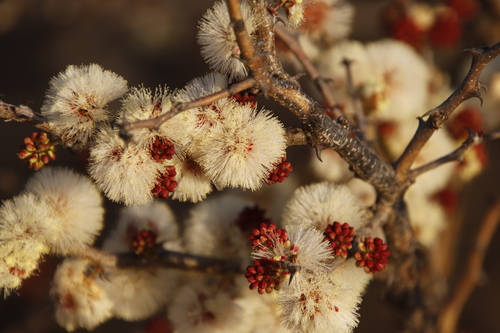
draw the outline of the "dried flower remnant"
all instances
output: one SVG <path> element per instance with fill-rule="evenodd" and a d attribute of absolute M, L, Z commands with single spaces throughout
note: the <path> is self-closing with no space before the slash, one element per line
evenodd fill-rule
<path fill-rule="evenodd" d="M 60 142 L 51 142 L 46 132 L 33 132 L 31 136 L 24 139 L 24 145 L 21 146 L 18 155 L 19 158 L 28 162 L 28 167 L 33 169 L 38 170 L 51 161 L 56 159 L 55 151 L 57 146 Z"/>

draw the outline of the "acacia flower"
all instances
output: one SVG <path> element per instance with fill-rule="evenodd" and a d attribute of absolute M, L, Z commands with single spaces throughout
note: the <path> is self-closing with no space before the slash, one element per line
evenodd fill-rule
<path fill-rule="evenodd" d="M 181 158 L 174 158 L 172 161 L 173 166 L 175 167 L 176 173 L 177 186 L 171 198 L 183 202 L 183 201 L 198 202 L 206 198 L 209 193 L 212 192 L 212 183 L 198 163 L 193 160 L 187 155 Z"/>
<path fill-rule="evenodd" d="M 91 330 L 101 323 L 112 317 L 112 312 L 113 304 L 107 296 L 102 287 L 106 283 L 100 279 L 99 275 L 87 261 L 79 259 L 66 259 L 58 267 L 56 271 L 50 293 L 55 302 L 56 308 L 55 314 L 57 323 L 69 331 L 73 331 L 78 328 L 84 328 Z"/>
<path fill-rule="evenodd" d="M 248 200 L 233 194 L 225 194 L 218 197 L 208 199 L 198 204 L 190 211 L 190 215 L 185 225 L 184 239 L 186 244 L 186 248 L 189 253 L 223 259 L 235 259 L 241 261 L 242 267 L 246 267 L 249 262 L 249 250 L 246 244 L 246 236 L 241 233 L 235 221 L 243 208 L 251 204 Z"/>
<path fill-rule="evenodd" d="M 121 113 L 117 120 L 118 123 L 131 122 L 152 119 L 171 111 L 172 105 L 172 94 L 167 87 L 158 87 L 153 93 L 150 88 L 140 87 L 134 87 L 125 97 L 122 101 L 122 106 Z M 159 130 L 144 128 L 139 128 L 131 130 L 132 140 L 138 146 L 152 151 L 154 145 L 159 139 L 163 141 L 171 141 L 176 142 L 176 134 L 180 127 L 178 123 L 171 119 L 161 125 Z"/>
<path fill-rule="evenodd" d="M 175 331 L 181 333 L 202 333 L 209 332 L 228 333 L 245 331 L 251 325 L 252 317 L 249 316 L 249 312 L 245 307 L 241 305 L 239 294 L 241 293 L 237 281 L 230 281 L 226 283 L 219 278 L 210 279 L 204 278 L 187 284 L 180 289 L 176 297 L 169 305 L 167 315 L 175 328 Z M 220 288 L 223 285 L 227 286 Z"/>
<path fill-rule="evenodd" d="M 0 288 L 4 289 L 5 296 L 9 295 L 10 291 L 19 287 L 23 280 L 31 276 L 38 266 L 39 261 L 42 259 L 43 255 L 49 252 L 49 247 L 45 236 L 53 233 L 55 228 L 50 218 L 51 210 L 41 199 L 33 194 L 27 194 L 18 196 L 4 202 L 0 209 Z"/>
<path fill-rule="evenodd" d="M 342 0 L 317 0 L 306 5 L 303 13 L 304 19 L 301 23 L 298 29 L 303 32 L 308 34 L 313 39 L 318 40 L 322 38 L 331 43 L 339 40 L 348 36 L 351 31 L 354 14 L 355 10 L 353 5 L 346 1 Z"/>
<path fill-rule="evenodd" d="M 153 197 L 152 190 L 157 183 L 157 179 L 165 172 L 165 166 L 161 163 L 157 163 L 145 149 L 142 149 L 133 143 L 126 144 L 118 135 L 118 131 L 110 128 L 107 128 L 100 131 L 95 144 L 90 150 L 89 166 L 88 171 L 90 175 L 94 180 L 98 188 L 111 200 L 118 202 L 122 202 L 127 205 L 138 204 L 143 204 L 152 201 Z"/>
<path fill-rule="evenodd" d="M 77 66 L 69 65 L 66 70 L 50 81 L 50 86 L 41 112 L 55 128 L 57 135 L 85 144 L 93 135 L 98 125 L 113 120 L 114 113 L 107 109 L 107 104 L 112 101 L 121 97 L 127 90 L 127 82 L 115 73 L 106 70 L 96 64 Z"/>
<path fill-rule="evenodd" d="M 260 112 L 248 105 L 241 105 L 235 104 L 227 107 L 224 111 L 227 115 L 221 127 L 211 129 L 191 148 L 190 153 L 194 160 L 198 162 L 217 188 L 221 189 L 228 186 L 245 188 L 255 190 L 262 186 L 266 177 L 271 171 L 275 163 L 281 160 L 285 153 L 286 144 L 283 126 L 278 119 L 272 116 L 269 110 L 261 110 Z"/>
<path fill-rule="evenodd" d="M 117 226 L 103 245 L 103 251 L 116 253 L 133 252 L 146 261 L 156 257 L 162 248 L 177 251 L 181 250 L 177 226 L 173 212 L 164 202 L 156 201 L 143 205 L 125 207 L 121 210 Z M 107 270 L 106 277 L 109 282 L 104 288 L 109 298 L 114 304 L 114 315 L 127 320 L 140 320 L 146 318 L 154 313 L 164 305 L 172 295 L 178 280 L 178 272 L 157 267 L 144 267 L 140 268 L 126 268 L 122 269 L 116 268 Z"/>
<path fill-rule="evenodd" d="M 347 186 L 325 182 L 301 187 L 294 192 L 283 211 L 282 220 L 285 226 L 307 224 L 313 225 L 319 231 L 324 232 L 328 224 L 331 224 L 336 221 L 341 221 L 348 224 L 355 229 L 361 227 L 366 223 L 368 215 L 367 209 L 363 205 L 359 199 L 355 196 Z"/>
<path fill-rule="evenodd" d="M 38 196 L 50 209 L 50 219 L 53 226 L 49 232 L 43 233 L 53 252 L 64 254 L 82 250 L 86 246 L 91 245 L 103 226 L 104 210 L 102 206 L 102 197 L 91 180 L 68 169 L 58 168 L 45 168 L 29 179 L 25 187 L 25 192 Z"/>
<path fill-rule="evenodd" d="M 349 289 L 345 289 L 329 280 L 328 277 L 320 275 L 309 276 L 309 281 L 298 288 L 288 288 L 278 293 L 278 304 L 280 315 L 280 319 L 283 325 L 292 331 L 301 333 L 312 332 L 334 332 L 349 333 L 358 325 L 358 316 L 357 312 L 359 303 L 361 298 L 357 293 Z"/>
<path fill-rule="evenodd" d="M 211 68 L 225 75 L 229 76 L 230 81 L 239 80 L 247 75 L 247 68 L 239 58 L 241 52 L 235 37 L 231 22 L 227 5 L 225 1 L 220 1 L 215 3 L 213 8 L 207 11 L 199 23 L 198 30 L 198 43 L 201 47 L 201 55 Z M 243 19 L 247 30 L 250 35 L 255 35 L 258 23 L 256 16 L 249 4 L 245 1 L 240 2 Z"/>

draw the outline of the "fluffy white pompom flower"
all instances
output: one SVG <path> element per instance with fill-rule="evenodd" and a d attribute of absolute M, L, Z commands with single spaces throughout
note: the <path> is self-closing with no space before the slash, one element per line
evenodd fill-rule
<path fill-rule="evenodd" d="M 228 116 L 224 121 L 221 128 L 213 128 L 192 147 L 191 152 L 193 159 L 198 162 L 215 185 L 220 189 L 226 187 L 240 187 L 255 190 L 261 187 L 265 179 L 273 169 L 275 164 L 285 155 L 286 142 L 283 127 L 279 120 L 271 116 L 270 111 L 264 110 L 258 111 L 249 105 L 236 105 L 229 107 L 229 104 L 225 111 Z"/>
<path fill-rule="evenodd" d="M 325 237 L 322 232 L 316 230 L 312 225 L 294 225 L 287 229 L 288 235 L 288 241 L 284 242 L 274 238 L 273 234 L 270 234 L 272 245 L 262 244 L 255 249 L 252 253 L 252 258 L 257 259 L 262 258 L 266 258 L 270 260 L 279 260 L 290 266 L 290 270 L 298 272 L 291 277 L 296 285 L 308 284 L 311 275 L 324 274 L 329 272 L 328 264 L 334 259 L 332 251 L 328 249 L 329 243 L 323 241 Z"/>
<path fill-rule="evenodd" d="M 49 207 L 33 194 L 26 194 L 4 202 L 0 209 L 0 288 L 3 288 L 7 297 L 11 290 L 19 287 L 24 279 L 29 277 L 38 266 L 38 264 L 44 254 L 50 251 L 45 235 L 54 233 L 54 227 L 50 218 L 51 212 Z"/>
<path fill-rule="evenodd" d="M 187 284 L 180 289 L 178 294 L 174 300 L 169 306 L 167 314 L 175 329 L 175 332 L 182 333 L 221 333 L 248 332 L 248 328 L 252 319 L 249 315 L 249 310 L 242 306 L 239 301 L 242 286 L 238 285 L 237 281 L 228 281 L 218 277 L 209 277 Z"/>
<path fill-rule="evenodd" d="M 130 93 L 122 100 L 122 112 L 117 121 L 118 123 L 129 122 L 134 122 L 143 120 L 154 119 L 170 111 L 172 107 L 172 95 L 168 88 L 164 87 L 157 88 L 154 93 L 149 88 L 140 87 L 138 88 L 132 88 Z M 159 136 L 169 140 L 176 144 L 176 153 L 180 148 L 177 144 L 182 142 L 186 134 L 184 122 L 178 120 L 176 116 L 163 123 L 158 130 L 146 128 L 137 128 L 130 131 L 133 140 L 136 145 L 145 149 L 151 149 L 152 144 Z"/>
<path fill-rule="evenodd" d="M 148 256 L 155 256 L 160 249 L 165 248 L 176 251 L 181 250 L 180 240 L 174 214 L 165 203 L 157 201 L 145 205 L 125 207 L 121 212 L 117 227 L 103 245 L 103 250 L 116 253 L 133 252 L 147 260 Z M 140 320 L 148 317 L 160 309 L 171 297 L 178 282 L 178 272 L 157 267 L 143 267 L 139 268 L 126 268 L 122 269 L 116 268 L 106 271 L 106 277 L 110 283 L 105 286 L 106 293 L 114 305 L 114 315 L 125 320 Z"/>
<path fill-rule="evenodd" d="M 357 316 L 358 305 L 360 301 L 359 295 L 349 290 L 343 288 L 331 282 L 326 276 L 317 275 L 310 277 L 309 283 L 298 288 L 289 288 L 278 293 L 278 300 L 279 310 L 281 313 L 280 318 L 283 324 L 292 331 L 300 333 L 313 332 L 323 333 L 332 332 L 349 333 L 357 326 L 358 322 Z"/>
<path fill-rule="evenodd" d="M 303 15 L 304 19 L 298 29 L 308 34 L 313 39 L 317 41 L 322 38 L 327 42 L 332 43 L 348 36 L 352 29 L 352 24 L 355 10 L 353 5 L 343 0 L 317 0 L 306 5 Z"/>
<path fill-rule="evenodd" d="M 358 228 L 362 226 L 367 222 L 368 216 L 368 212 L 361 202 L 351 191 L 348 186 L 324 182 L 301 187 L 295 191 L 283 211 L 282 220 L 285 226 L 306 224 L 310 224 L 323 233 L 327 226 L 336 221 L 340 223 L 348 223 L 351 227 Z"/>
<path fill-rule="evenodd" d="M 162 244 L 173 250 L 179 250 L 180 246 L 180 241 L 176 219 L 173 212 L 166 203 L 159 201 L 155 201 L 142 205 L 137 205 L 126 207 L 121 210 L 116 228 L 106 240 L 104 244 L 104 250 L 115 253 L 126 252 L 133 250 L 133 238 L 143 230 L 151 232 L 154 237 L 154 244 L 158 245 Z"/>
<path fill-rule="evenodd" d="M 44 168 L 28 180 L 25 188 L 25 192 L 31 193 L 41 198 L 44 204 L 48 205 L 51 209 L 52 228 L 46 235 L 47 242 L 55 253 L 65 254 L 84 249 L 86 245 L 91 245 L 103 226 L 104 210 L 102 206 L 102 197 L 91 180 L 68 169 L 56 168 Z"/>
<path fill-rule="evenodd" d="M 223 98 L 203 107 L 199 107 L 187 110 L 179 114 L 169 121 L 179 125 L 176 126 L 177 134 L 175 139 L 184 147 L 190 147 L 196 139 L 204 136 L 207 131 L 222 126 L 222 121 L 228 116 L 226 110 L 237 103 L 229 98 Z M 182 103 L 192 101 L 224 89 L 228 86 L 227 78 L 223 75 L 218 73 L 213 72 L 201 77 L 192 80 L 182 89 L 175 94 L 174 101 Z"/>
<path fill-rule="evenodd" d="M 234 259 L 241 260 L 243 268 L 249 263 L 249 258 L 250 250 L 247 244 L 247 235 L 243 235 L 236 223 L 240 213 L 246 206 L 252 206 L 252 203 L 246 199 L 233 195 L 225 194 L 219 197 L 211 198 L 197 205 L 190 212 L 190 216 L 186 223 L 186 228 L 184 233 L 187 251 L 193 254 L 212 257 L 222 259 Z"/>
<path fill-rule="evenodd" d="M 366 45 L 366 50 L 377 79 L 377 84 L 381 85 L 381 98 L 386 100 L 386 107 L 381 107 L 376 115 L 377 119 L 388 120 L 393 120 L 398 119 L 405 120 L 414 119 L 422 114 L 425 110 L 425 105 L 428 95 L 428 88 L 430 76 L 430 72 L 429 67 L 420 54 L 419 54 L 411 47 L 405 43 L 391 39 L 387 39 L 374 42 Z"/>
<path fill-rule="evenodd" d="M 152 201 L 153 197 L 152 190 L 157 181 L 157 179 L 166 168 L 162 164 L 157 162 L 152 159 L 148 151 L 141 149 L 132 143 L 125 145 L 125 143 L 119 136 L 117 131 L 109 128 L 101 130 L 96 141 L 98 143 L 92 147 L 91 146 L 88 172 L 95 181 L 98 188 L 111 200 L 118 202 L 122 202 L 126 205 L 143 204 Z"/>
<path fill-rule="evenodd" d="M 50 81 L 50 85 L 45 102 L 41 109 L 42 113 L 54 127 L 58 135 L 86 144 L 92 135 L 96 127 L 100 123 L 111 121 L 114 117 L 114 113 L 106 109 L 108 103 L 122 96 L 127 90 L 127 82 L 122 78 L 113 72 L 104 70 L 97 63 L 86 66 L 68 66 L 66 70 Z"/>
<path fill-rule="evenodd" d="M 212 185 L 211 181 L 200 166 L 188 156 L 181 158 L 173 158 L 172 163 L 175 168 L 177 175 L 178 184 L 172 197 L 172 199 L 178 200 L 182 202 L 186 201 L 197 202 L 204 200 L 211 191 L 212 193 Z"/>
<path fill-rule="evenodd" d="M 241 52 L 236 41 L 236 37 L 232 28 L 227 5 L 225 1 L 220 1 L 215 3 L 213 9 L 208 10 L 199 23 L 198 38 L 198 43 L 201 47 L 201 55 L 211 68 L 225 75 L 229 75 L 230 81 L 241 79 L 247 75 L 247 68 L 244 64 L 238 57 Z M 254 35 L 257 28 L 258 22 L 252 9 L 246 1 L 242 1 L 241 6 L 242 16 L 247 30 L 250 35 Z"/>
<path fill-rule="evenodd" d="M 66 259 L 63 263 L 59 265 L 56 271 L 50 293 L 54 300 L 56 305 L 56 310 L 55 314 L 57 322 L 68 331 L 72 331 L 78 328 L 84 328 L 91 330 L 103 322 L 111 318 L 113 304 L 102 289 L 102 285 L 106 284 L 93 269 L 87 261 L 79 259 Z"/>

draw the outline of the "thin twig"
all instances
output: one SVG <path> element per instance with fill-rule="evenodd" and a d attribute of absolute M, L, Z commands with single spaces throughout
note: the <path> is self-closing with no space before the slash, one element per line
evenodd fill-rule
<path fill-rule="evenodd" d="M 187 110 L 208 105 L 216 101 L 233 95 L 240 92 L 251 88 L 255 86 L 255 80 L 251 78 L 248 78 L 244 80 L 233 84 L 228 87 L 228 88 L 192 101 L 182 103 L 178 103 L 173 106 L 171 110 L 156 118 L 133 122 L 127 122 L 122 125 L 121 132 L 122 135 L 127 136 L 130 131 L 137 128 L 144 128 L 157 129 L 165 122 L 180 113 Z"/>
<path fill-rule="evenodd" d="M 469 149 L 483 141 L 477 133 L 470 131 L 467 140 L 463 142 L 461 146 L 452 152 L 438 159 L 410 171 L 409 178 L 413 181 L 419 176 L 440 166 L 446 163 L 463 160 L 463 156 Z"/>
<path fill-rule="evenodd" d="M 497 200 L 494 205 L 490 208 L 482 223 L 476 238 L 474 247 L 469 257 L 468 263 L 463 277 L 452 294 L 453 295 L 442 312 L 438 322 L 439 333 L 451 333 L 457 331 L 458 320 L 465 304 L 479 280 L 485 255 L 500 220 L 500 200 Z"/>
<path fill-rule="evenodd" d="M 343 115 L 338 103 L 333 95 L 329 85 L 325 79 L 320 74 L 310 59 L 304 52 L 295 38 L 284 30 L 281 26 L 275 26 L 275 35 L 283 41 L 301 63 L 308 74 L 315 83 L 317 88 L 321 93 L 328 108 L 332 114 L 333 118 L 335 119 Z"/>

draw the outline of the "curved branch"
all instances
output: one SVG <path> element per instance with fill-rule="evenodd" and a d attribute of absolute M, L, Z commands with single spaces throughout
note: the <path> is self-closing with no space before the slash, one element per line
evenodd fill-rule
<path fill-rule="evenodd" d="M 471 66 L 468 73 L 460 85 L 442 104 L 426 113 L 424 117 L 429 116 L 426 122 L 421 121 L 415 134 L 408 146 L 395 164 L 398 180 L 402 181 L 407 178 L 411 166 L 417 157 L 422 148 L 427 142 L 433 134 L 449 117 L 452 113 L 462 102 L 473 97 L 477 97 L 482 101 L 480 90 L 484 87 L 478 80 L 482 71 L 487 64 L 496 57 L 500 55 L 500 42 L 489 48 L 484 46 L 479 49 L 466 49 L 473 54 Z"/>

